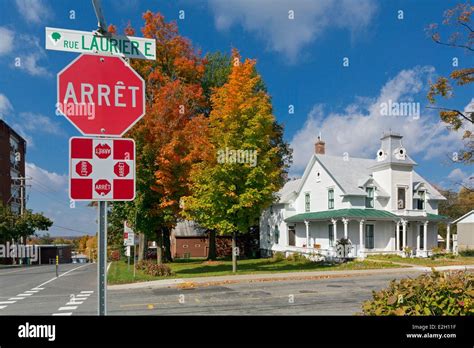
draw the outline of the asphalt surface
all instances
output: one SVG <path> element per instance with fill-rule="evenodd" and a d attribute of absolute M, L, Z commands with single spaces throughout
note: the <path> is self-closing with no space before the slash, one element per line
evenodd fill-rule
<path fill-rule="evenodd" d="M 113 290 L 108 290 L 108 315 L 353 315 L 360 312 L 362 302 L 370 298 L 372 291 L 386 287 L 391 279 L 415 276 L 421 272 L 401 272 L 396 274 L 386 274 L 356 275 L 348 277 L 307 280 L 258 281 L 183 288 L 172 287 Z M 97 315 L 97 264 L 70 264 L 60 266 L 59 278 L 55 277 L 55 267 L 49 265 L 26 268 L 16 268 L 0 269 L 0 315 Z"/>

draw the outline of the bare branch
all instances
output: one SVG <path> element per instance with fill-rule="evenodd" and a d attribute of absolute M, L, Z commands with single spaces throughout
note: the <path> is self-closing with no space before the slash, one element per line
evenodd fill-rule
<path fill-rule="evenodd" d="M 455 112 L 466 120 L 472 123 L 474 123 L 474 121 L 472 118 L 472 112 L 468 113 L 471 115 L 471 118 L 470 118 L 460 111 L 459 110 L 446 108 L 440 107 L 434 107 L 426 106 L 426 108 L 433 109 L 435 109 L 447 111 L 453 111 Z"/>
<path fill-rule="evenodd" d="M 447 46 L 452 47 L 464 48 L 474 52 L 474 49 L 468 46 L 464 45 L 453 44 L 447 43 L 442 42 L 434 37 L 434 35 L 433 34 L 432 38 L 434 42 L 438 44 Z"/>

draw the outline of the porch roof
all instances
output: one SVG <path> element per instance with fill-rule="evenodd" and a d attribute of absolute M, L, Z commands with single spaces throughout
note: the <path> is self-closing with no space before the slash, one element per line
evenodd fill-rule
<path fill-rule="evenodd" d="M 329 210 L 317 212 L 308 212 L 295 215 L 285 219 L 285 222 L 302 222 L 306 220 L 325 220 L 345 218 L 375 219 L 395 221 L 402 218 L 409 220 L 445 221 L 450 219 L 446 216 L 428 213 L 424 216 L 405 216 L 397 215 L 385 210 L 369 209 L 339 209 L 335 210 Z"/>
<path fill-rule="evenodd" d="M 346 218 L 377 219 L 388 219 L 393 220 L 398 218 L 398 216 L 387 211 L 374 209 L 338 209 L 336 210 L 329 210 L 317 212 L 308 212 L 295 215 L 284 220 L 287 222 L 301 222 L 305 220 L 326 220 L 336 218 Z"/>

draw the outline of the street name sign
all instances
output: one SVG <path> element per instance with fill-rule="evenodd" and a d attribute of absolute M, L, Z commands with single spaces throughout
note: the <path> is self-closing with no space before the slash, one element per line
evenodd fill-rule
<path fill-rule="evenodd" d="M 72 137 L 70 140 L 70 171 L 69 190 L 71 199 L 81 201 L 91 201 L 95 200 L 106 201 L 132 201 L 135 197 L 135 144 L 133 139 L 119 138 L 102 138 Z"/>
<path fill-rule="evenodd" d="M 145 83 L 141 76 L 137 73 L 120 57 L 88 55 L 83 53 L 57 74 L 57 111 L 65 116 L 83 135 L 120 137 L 145 115 Z"/>
<path fill-rule="evenodd" d="M 46 49 L 64 51 L 68 52 L 83 53 L 124 57 L 125 58 L 134 58 L 150 60 L 156 60 L 156 43 L 154 39 L 110 34 L 101 35 L 96 32 L 91 32 L 45 27 L 45 35 Z"/>

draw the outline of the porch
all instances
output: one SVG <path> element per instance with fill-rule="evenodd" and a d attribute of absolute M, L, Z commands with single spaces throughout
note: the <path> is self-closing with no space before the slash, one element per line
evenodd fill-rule
<path fill-rule="evenodd" d="M 432 249 L 437 246 L 437 222 L 447 222 L 447 238 L 446 249 L 450 252 L 450 225 L 446 217 L 427 213 L 423 211 L 402 211 L 398 214 L 376 209 L 340 209 L 317 212 L 311 212 L 295 215 L 286 219 L 288 233 L 294 234 L 293 243 L 290 235 L 288 237 L 288 246 L 273 245 L 273 251 L 296 252 L 309 255 L 314 253 L 326 257 L 333 257 L 340 256 L 342 251 L 346 257 L 364 258 L 370 254 L 395 254 L 412 257 L 429 257 L 432 253 Z M 339 246 L 341 239 L 350 241 L 350 246 L 346 247 Z"/>

